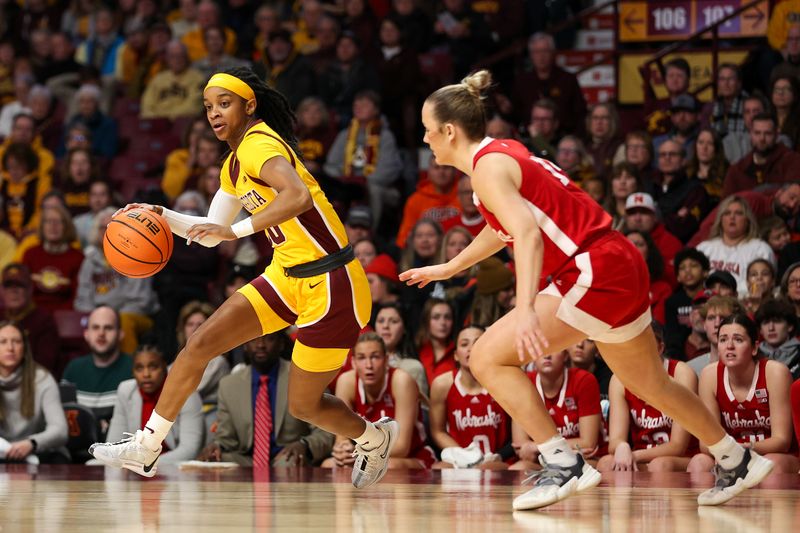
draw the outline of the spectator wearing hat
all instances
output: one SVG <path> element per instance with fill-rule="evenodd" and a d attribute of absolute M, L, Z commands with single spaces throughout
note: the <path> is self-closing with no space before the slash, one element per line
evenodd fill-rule
<path fill-rule="evenodd" d="M 743 313 L 744 309 L 739 301 L 734 296 L 724 296 L 711 292 L 711 296 L 699 309 L 700 317 L 703 321 L 704 329 L 709 342 L 709 349 L 708 353 L 698 356 L 688 361 L 688 365 L 692 368 L 699 377 L 703 369 L 708 365 L 719 361 L 718 348 L 718 333 L 721 322 L 726 318 L 734 314 Z"/>
<path fill-rule="evenodd" d="M 658 158 L 658 172 L 656 176 L 655 198 L 660 208 L 666 228 L 683 242 L 688 241 L 698 229 L 700 222 L 711 208 L 710 199 L 706 190 L 701 182 L 695 179 L 689 179 L 686 172 L 686 150 L 681 143 L 673 139 L 667 139 L 657 148 Z"/>
<path fill-rule="evenodd" d="M 759 238 L 757 222 L 747 202 L 735 195 L 725 198 L 720 205 L 715 222 L 709 234 L 709 238 L 698 245 L 697 249 L 705 254 L 709 258 L 711 271 L 725 271 L 731 273 L 738 288 L 739 296 L 744 297 L 747 293 L 747 267 L 754 259 L 766 259 L 773 267 L 778 266 L 774 254 L 769 245 Z"/>
<path fill-rule="evenodd" d="M 292 108 L 296 109 L 302 100 L 316 93 L 315 75 L 310 60 L 295 49 L 290 31 L 280 29 L 271 33 L 266 44 L 263 62 L 255 64 L 254 71 L 271 86 L 286 96 Z"/>
<path fill-rule="evenodd" d="M 512 309 L 515 294 L 514 275 L 510 269 L 499 259 L 495 257 L 491 257 L 479 262 L 476 277 L 476 289 L 469 316 L 470 323 L 486 327 L 490 326 Z"/>
<path fill-rule="evenodd" d="M 5 320 L 10 321 L 18 325 L 28 337 L 35 361 L 47 369 L 56 379 L 60 378 L 66 361 L 62 360 L 57 326 L 51 313 L 38 308 L 33 300 L 33 284 L 29 268 L 22 263 L 10 263 L 2 270 L 2 315 Z"/>
<path fill-rule="evenodd" d="M 709 299 L 716 294 L 709 289 L 705 289 L 698 293 L 692 301 L 692 306 L 689 317 L 691 332 L 687 338 L 684 345 L 684 352 L 687 362 L 698 356 L 708 353 L 710 346 L 703 319 L 701 312 L 702 308 Z"/>
<path fill-rule="evenodd" d="M 738 285 L 735 278 L 730 272 L 719 270 L 710 273 L 706 278 L 704 285 L 705 288 L 713 292 L 722 296 L 738 297 Z"/>
<path fill-rule="evenodd" d="M 800 155 L 778 142 L 778 132 L 777 119 L 772 115 L 763 113 L 753 117 L 750 132 L 750 138 L 752 150 L 739 161 L 729 168 L 724 181 L 722 196 L 724 198 L 738 192 L 752 189 L 764 184 L 780 184 L 800 180 Z"/>
<path fill-rule="evenodd" d="M 396 207 L 400 201 L 399 192 L 394 186 L 402 171 L 403 166 L 394 135 L 381 115 L 380 98 L 376 92 L 366 89 L 356 95 L 352 105 L 353 117 L 348 126 L 339 132 L 328 154 L 324 167 L 325 173 L 339 182 L 341 186 L 356 195 L 362 195 L 366 191 L 373 218 L 373 229 L 377 229 L 381 223 L 384 207 Z"/>
<path fill-rule="evenodd" d="M 421 175 L 416 190 L 406 201 L 401 222 L 396 241 L 397 246 L 403 246 L 412 227 L 422 218 L 428 218 L 439 222 L 459 215 L 459 205 L 456 179 L 456 171 L 454 167 L 439 165 L 432 157 L 427 170 L 426 176 Z"/>
<path fill-rule="evenodd" d="M 651 195 L 647 193 L 636 192 L 627 197 L 625 207 L 625 218 L 624 227 L 629 230 L 634 230 L 648 233 L 661 254 L 665 264 L 664 278 L 674 287 L 676 285 L 673 261 L 677 253 L 683 248 L 683 244 L 672 234 L 666 228 L 658 219 L 657 207 Z"/>
<path fill-rule="evenodd" d="M 477 236 L 486 224 L 485 220 L 477 208 L 474 202 L 470 176 L 466 175 L 462 175 L 458 180 L 457 189 L 457 196 L 460 214 L 442 220 L 441 224 L 444 232 L 448 232 L 451 229 L 456 226 L 465 228 L 473 237 Z"/>
<path fill-rule="evenodd" d="M 685 154 L 689 157 L 693 156 L 694 150 L 694 144 L 700 126 L 699 115 L 700 108 L 696 99 L 692 96 L 688 94 L 682 94 L 675 97 L 671 100 L 670 115 L 670 129 L 664 134 L 657 136 L 653 139 L 654 150 L 657 154 L 662 143 L 669 139 L 673 140 L 683 147 Z"/>
<path fill-rule="evenodd" d="M 707 257 L 701 252 L 693 248 L 686 248 L 677 253 L 673 261 L 679 287 L 665 302 L 664 308 L 665 312 L 665 336 L 666 352 L 671 358 L 684 359 L 683 349 L 686 339 L 691 332 L 691 326 L 690 317 L 693 299 L 704 289 L 704 283 L 709 271 L 709 262 Z"/>
<path fill-rule="evenodd" d="M 202 29 L 203 39 L 207 53 L 205 56 L 193 62 L 192 66 L 199 71 L 208 79 L 215 73 L 225 71 L 231 68 L 243 66 L 250 66 L 249 62 L 232 56 L 226 52 L 226 44 L 227 34 L 224 27 L 219 25 L 211 25 Z M 288 96 L 292 93 L 284 92 Z"/>
<path fill-rule="evenodd" d="M 778 361 L 784 364 L 789 368 L 793 380 L 800 379 L 800 340 L 796 337 L 798 321 L 793 305 L 784 299 L 770 299 L 761 305 L 755 316 L 763 341 L 759 345 L 759 350 L 770 359 Z"/>
<path fill-rule="evenodd" d="M 374 306 L 397 302 L 399 300 L 398 289 L 399 282 L 396 263 L 388 254 L 378 254 L 369 264 L 365 269 L 369 283 Z"/>

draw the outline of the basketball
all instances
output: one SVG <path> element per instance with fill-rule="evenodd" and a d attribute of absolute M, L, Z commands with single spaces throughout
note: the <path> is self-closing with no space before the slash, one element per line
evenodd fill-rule
<path fill-rule="evenodd" d="M 167 263 L 173 250 L 173 240 L 171 231 L 165 219 L 160 215 L 152 211 L 143 209 L 133 209 L 113 217 L 106 229 L 103 245 L 105 257 L 114 270 L 129 278 L 146 278 L 159 272 Z"/>

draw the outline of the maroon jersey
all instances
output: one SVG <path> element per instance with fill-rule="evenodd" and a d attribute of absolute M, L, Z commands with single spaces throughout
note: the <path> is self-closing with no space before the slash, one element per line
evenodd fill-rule
<path fill-rule="evenodd" d="M 766 379 L 766 370 L 767 359 L 762 358 L 757 361 L 750 389 L 746 398 L 741 402 L 736 399 L 730 386 L 727 367 L 720 361 L 717 365 L 717 386 L 716 397 L 720 412 L 722 425 L 727 433 L 740 443 L 753 443 L 767 439 L 771 436 L 771 425 L 769 403 L 769 396 Z"/>
<path fill-rule="evenodd" d="M 632 420 L 631 433 L 633 450 L 645 449 L 664 444 L 669 442 L 672 425 L 672 419 L 636 396 L 625 388 L 625 398 L 627 402 Z M 677 360 L 665 359 L 664 366 L 670 376 L 674 377 Z"/>
<path fill-rule="evenodd" d="M 478 394 L 470 394 L 463 389 L 459 381 L 460 375 L 460 370 L 454 372 L 454 382 L 449 391 L 446 399 L 447 421 L 447 432 L 463 449 L 473 442 L 478 442 L 484 454 L 495 453 L 504 445 L 508 438 L 510 419 L 503 409 L 489 394 L 485 389 Z"/>
<path fill-rule="evenodd" d="M 560 435 L 565 438 L 576 438 L 580 437 L 579 428 L 579 419 L 584 416 L 597 415 L 601 414 L 599 385 L 594 375 L 584 370 L 576 368 L 570 368 L 564 370 L 564 380 L 558 396 L 551 398 L 545 397 L 538 372 L 534 371 L 527 374 L 536 387 L 545 404 L 546 408 L 554 421 Z M 600 443 L 600 435 L 598 435 L 598 446 Z"/>
<path fill-rule="evenodd" d="M 612 219 L 591 197 L 569 180 L 565 173 L 551 162 L 531 155 L 525 146 L 514 140 L 496 140 L 485 138 L 473 160 L 473 169 L 480 158 L 489 153 L 499 152 L 513 157 L 520 166 L 522 177 L 520 192 L 534 215 L 542 234 L 544 248 L 541 278 L 545 279 L 556 272 L 581 250 L 585 250 L 589 243 L 610 232 Z M 506 229 L 502 227 L 496 216 L 486 209 L 474 194 L 475 204 L 489 225 L 503 241 L 513 246 L 513 240 Z"/>
<path fill-rule="evenodd" d="M 375 402 L 368 404 L 363 384 L 356 371 L 355 378 L 355 393 L 353 410 L 368 421 L 375 422 L 386 416 L 395 418 L 395 404 L 392 389 L 392 379 L 396 369 L 389 367 L 383 388 Z M 425 445 L 426 435 L 421 412 L 418 406 L 417 413 L 417 418 L 412 436 L 408 457 L 420 459 L 429 467 L 435 462 L 435 456 L 431 448 Z"/>

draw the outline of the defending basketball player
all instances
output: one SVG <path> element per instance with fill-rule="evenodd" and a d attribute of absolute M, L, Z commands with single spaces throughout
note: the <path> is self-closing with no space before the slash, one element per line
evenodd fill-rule
<path fill-rule="evenodd" d="M 231 150 L 220 173 L 221 187 L 213 199 L 207 217 L 186 216 L 156 205 L 133 204 L 124 208 L 145 207 L 164 215 L 175 234 L 208 247 L 265 230 L 272 243 L 275 256 L 265 272 L 229 298 L 190 338 L 173 365 L 152 416 L 141 431 L 118 443 L 93 445 L 89 452 L 106 465 L 126 468 L 148 477 L 154 475 L 162 441 L 189 395 L 195 390 L 209 360 L 254 338 L 296 324 L 299 329 L 292 356 L 288 389 L 288 409 L 293 416 L 356 442 L 352 483 L 357 487 L 366 487 L 380 480 L 387 468 L 389 452 L 397 434 L 397 423 L 386 417 L 375 423 L 366 422 L 335 396 L 325 393 L 370 316 L 371 302 L 367 277 L 353 253 L 342 224 L 311 174 L 302 165 L 293 133 L 294 116 L 285 97 L 264 84 L 249 68 L 237 68 L 212 76 L 204 90 L 204 102 L 207 118 L 217 138 L 228 143 Z M 269 454 L 269 443 L 255 442 L 254 455 Z M 237 223 L 232 223 L 243 206 L 252 215 Z"/>
<path fill-rule="evenodd" d="M 610 216 L 551 162 L 534 157 L 517 141 L 485 138 L 485 117 L 480 94 L 492 84 L 489 72 L 480 71 L 453 85 L 441 88 L 428 97 L 421 109 L 425 138 L 439 164 L 450 165 L 471 176 L 475 202 L 489 224 L 467 248 L 448 263 L 405 271 L 400 280 L 422 286 L 454 275 L 501 250 L 507 244 L 515 247 L 517 307 L 489 328 L 473 348 L 471 367 L 478 380 L 537 444 L 543 468 L 532 489 L 514 499 L 514 509 L 534 509 L 549 505 L 600 483 L 600 474 L 561 438 L 537 391 L 520 367 L 521 362 L 561 350 L 591 337 L 617 378 L 636 395 L 665 413 L 705 443 L 717 462 L 715 487 L 699 495 L 698 503 L 712 505 L 724 503 L 740 492 L 759 483 L 772 469 L 772 463 L 726 435 L 720 424 L 694 393 L 669 379 L 661 361 L 650 323 L 648 271 L 639 251 L 620 233 L 612 231 Z"/>

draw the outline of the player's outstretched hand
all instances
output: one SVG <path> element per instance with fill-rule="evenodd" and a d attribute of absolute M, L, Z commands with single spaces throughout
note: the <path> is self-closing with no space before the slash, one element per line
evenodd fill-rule
<path fill-rule="evenodd" d="M 230 226 L 226 226 L 210 223 L 204 223 L 202 224 L 194 224 L 187 232 L 187 244 L 191 244 L 192 241 L 198 241 L 208 236 L 215 237 L 223 241 L 235 240 L 237 238 Z"/>
<path fill-rule="evenodd" d="M 536 362 L 539 358 L 548 353 L 547 350 L 549 343 L 542 330 L 539 323 L 538 317 L 534 310 L 519 305 L 515 310 L 517 316 L 516 347 L 520 362 L 524 364 L 530 359 Z"/>
<path fill-rule="evenodd" d="M 163 214 L 163 208 L 160 206 L 153 205 L 145 203 L 131 203 L 122 208 L 118 209 L 114 214 L 112 218 L 116 217 L 122 213 L 126 212 L 133 209 L 140 209 L 149 210 L 154 212 L 160 215 Z"/>
<path fill-rule="evenodd" d="M 449 279 L 452 275 L 445 264 L 439 264 L 430 266 L 410 269 L 400 274 L 399 279 L 410 286 L 417 285 L 422 288 L 434 281 Z"/>

